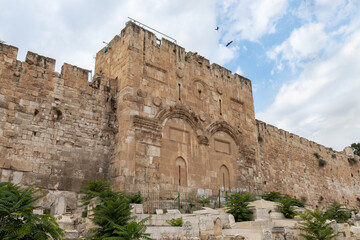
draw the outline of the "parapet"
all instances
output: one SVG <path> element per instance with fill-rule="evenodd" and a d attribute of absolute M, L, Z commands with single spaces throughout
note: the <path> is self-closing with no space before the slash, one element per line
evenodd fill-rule
<path fill-rule="evenodd" d="M 35 66 L 50 70 L 51 71 L 55 71 L 55 66 L 56 60 L 52 58 L 46 57 L 40 55 L 29 51 L 26 55 L 25 63 L 26 61 L 29 65 L 33 65 L 34 64 Z"/>
<path fill-rule="evenodd" d="M 302 145 L 307 147 L 316 148 L 316 151 L 332 151 L 338 153 L 340 153 L 339 152 L 310 140 L 304 138 L 297 135 L 271 125 L 264 122 L 256 119 L 256 123 L 258 131 L 258 134 L 266 140 L 266 136 L 263 136 L 265 131 L 268 135 L 276 137 L 284 138 L 284 140 L 290 143 L 293 142 L 297 142 Z"/>
<path fill-rule="evenodd" d="M 125 64 L 130 64 L 134 67 L 133 63 L 136 58 L 136 64 L 146 66 L 144 71 L 131 75 L 141 78 L 139 74 L 150 74 L 149 78 L 155 79 L 163 83 L 173 81 L 181 81 L 185 84 L 191 84 L 193 80 L 198 78 L 209 86 L 213 85 L 210 79 L 212 76 L 218 85 L 225 84 L 230 88 L 236 84 L 248 92 L 252 92 L 251 81 L 237 74 L 234 74 L 229 70 L 215 63 L 211 64 L 209 60 L 195 52 L 186 52 L 184 48 L 172 41 L 164 38 L 160 39 L 152 32 L 139 26 L 133 22 L 128 22 L 125 28 L 108 43 L 109 50 L 105 53 L 103 49 L 98 52 L 96 56 L 95 74 L 98 74 L 112 78 L 119 77 L 126 74 L 127 69 L 131 69 Z M 132 79 L 131 84 L 136 84 Z M 188 78 L 183 78 L 185 74 Z M 118 85 L 121 88 L 125 86 Z M 185 83 L 184 80 L 190 82 Z"/>
<path fill-rule="evenodd" d="M 7 64 L 15 64 L 17 59 L 18 49 L 18 48 L 13 46 L 2 43 L 0 43 L 0 62 L 3 61 Z"/>

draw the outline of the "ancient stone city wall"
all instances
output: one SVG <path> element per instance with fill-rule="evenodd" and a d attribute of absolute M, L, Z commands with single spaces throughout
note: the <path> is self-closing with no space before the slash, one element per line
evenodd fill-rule
<path fill-rule="evenodd" d="M 17 60 L 17 47 L 0 44 L 0 157 L 1 181 L 7 181 L 40 187 L 51 193 L 49 199 L 43 204 L 51 204 L 58 194 L 65 194 L 71 209 L 76 207 L 76 193 L 85 181 L 104 178 L 110 181 L 115 188 L 131 192 L 142 191 L 172 191 L 191 192 L 211 195 L 222 189 L 229 191 L 241 191 L 248 190 L 259 192 L 277 191 L 305 199 L 314 206 L 333 201 L 345 203 L 353 206 L 357 206 L 359 169 L 357 164 L 349 165 L 347 155 L 324 147 L 255 119 L 251 84 L 250 80 L 229 71 L 192 52 L 187 52 L 181 47 L 165 39 L 159 41 L 154 34 L 132 23 L 128 24 L 109 44 L 109 49 L 105 54 L 104 49 L 97 52 L 94 79 L 88 83 L 89 71 L 67 64 L 63 65 L 61 73 L 54 72 L 55 60 L 29 52 L 24 63 Z M 324 167 L 319 167 L 315 152 L 328 163 Z"/>
<path fill-rule="evenodd" d="M 263 192 L 277 191 L 297 197 L 300 199 L 306 199 L 308 204 L 315 206 L 322 206 L 330 202 L 343 203 L 350 206 L 359 206 L 360 196 L 359 188 L 360 172 L 360 167 L 358 163 L 353 163 L 347 159 L 354 157 L 343 152 L 338 152 L 318 144 L 260 121 L 256 121 L 259 135 L 259 160 L 261 167 L 263 182 Z M 319 159 L 323 160 L 327 163 L 323 166 L 319 166 Z M 355 155 L 357 161 L 360 159 Z M 318 154 L 319 157 L 314 156 Z"/>
<path fill-rule="evenodd" d="M 79 191 L 83 182 L 92 179 L 103 178 L 107 176 L 107 166 L 113 150 L 112 142 L 116 128 L 116 118 L 111 102 L 114 91 L 110 90 L 115 82 L 99 76 L 93 84 L 89 84 L 88 79 L 89 71 L 78 68 L 68 64 L 64 64 L 60 74 L 54 71 L 56 60 L 28 52 L 25 62 L 17 61 L 17 48 L 1 44 L 0 49 L 0 165 L 1 181 L 10 181 L 27 185 L 34 185 L 52 192 L 62 192 L 69 197 L 76 197 L 73 192 Z M 70 204 L 75 209 L 76 201 Z"/>

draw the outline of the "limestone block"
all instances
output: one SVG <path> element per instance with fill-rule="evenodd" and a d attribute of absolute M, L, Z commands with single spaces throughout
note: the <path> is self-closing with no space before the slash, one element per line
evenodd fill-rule
<path fill-rule="evenodd" d="M 2 168 L 1 175 L 1 182 L 9 182 L 10 180 L 11 175 L 12 171 L 11 170 L 3 169 Z"/>
<path fill-rule="evenodd" d="M 44 214 L 44 210 L 42 209 L 34 209 L 33 212 L 33 214 L 36 214 L 40 215 Z"/>
<path fill-rule="evenodd" d="M 177 209 L 168 209 L 167 212 L 167 214 L 180 214 L 180 211 Z"/>
<path fill-rule="evenodd" d="M 270 219 L 284 219 L 284 215 L 282 213 L 278 212 L 272 212 L 268 215 L 270 215 Z"/>
<path fill-rule="evenodd" d="M 19 160 L 12 160 L 11 163 L 11 167 L 17 170 L 27 172 L 32 171 L 33 165 L 33 163 L 29 161 Z"/>
<path fill-rule="evenodd" d="M 229 214 L 228 217 L 230 227 L 234 225 L 235 223 L 235 219 L 233 215 L 231 214 Z"/>
<path fill-rule="evenodd" d="M 54 215 L 60 215 L 66 212 L 66 202 L 65 197 L 61 196 L 57 198 L 56 199 L 53 206 L 51 208 L 51 214 Z"/>
<path fill-rule="evenodd" d="M 17 184 L 19 184 L 21 181 L 23 177 L 23 172 L 15 171 L 13 173 L 12 183 Z"/>
<path fill-rule="evenodd" d="M 159 215 L 164 214 L 163 209 L 156 209 L 156 214 Z"/>
<path fill-rule="evenodd" d="M 345 236 L 346 238 L 350 238 L 351 236 L 350 227 L 348 223 L 344 223 L 344 230 Z"/>
<path fill-rule="evenodd" d="M 135 214 L 143 214 L 143 204 L 130 204 L 131 208 L 132 206 L 131 212 Z"/>
<path fill-rule="evenodd" d="M 216 220 L 214 222 L 214 234 L 215 236 L 219 236 L 222 235 L 222 223 L 220 219 L 221 218 L 216 218 Z"/>
<path fill-rule="evenodd" d="M 351 226 L 350 228 L 350 232 L 354 234 L 360 235 L 360 227 L 356 226 Z"/>

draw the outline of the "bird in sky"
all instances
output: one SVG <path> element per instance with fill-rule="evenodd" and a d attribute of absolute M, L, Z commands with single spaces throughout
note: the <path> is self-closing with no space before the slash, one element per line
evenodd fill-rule
<path fill-rule="evenodd" d="M 219 29 L 218 25 L 217 28 L 214 30 L 219 30 Z"/>
<path fill-rule="evenodd" d="M 230 42 L 226 44 L 226 48 L 227 47 L 234 41 L 230 41 Z"/>

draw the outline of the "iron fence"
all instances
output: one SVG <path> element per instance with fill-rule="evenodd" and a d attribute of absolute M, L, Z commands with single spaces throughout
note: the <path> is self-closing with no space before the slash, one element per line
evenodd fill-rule
<path fill-rule="evenodd" d="M 184 192 L 166 191 L 153 192 L 147 191 L 139 191 L 139 192 L 143 200 L 143 207 L 144 213 L 152 214 L 156 214 L 156 209 L 178 209 L 182 213 L 190 213 L 196 210 L 202 209 L 202 207 L 220 208 L 226 206 L 226 201 L 228 197 L 235 193 L 244 193 L 249 191 L 244 190 L 234 191 L 230 192 L 219 189 L 218 193 L 214 195 L 208 196 L 200 196 L 195 193 Z M 250 192 L 258 198 L 260 195 L 255 191 Z"/>

